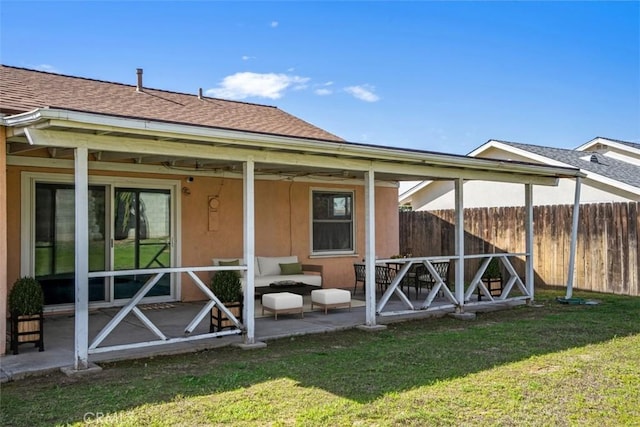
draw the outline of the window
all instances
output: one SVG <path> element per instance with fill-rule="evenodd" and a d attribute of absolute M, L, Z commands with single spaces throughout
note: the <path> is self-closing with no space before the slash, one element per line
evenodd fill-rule
<path fill-rule="evenodd" d="M 312 245 L 313 253 L 334 253 L 338 252 L 343 253 L 347 252 L 351 254 L 354 250 L 353 193 L 349 192 L 325 191 L 313 191 L 312 196 Z"/>

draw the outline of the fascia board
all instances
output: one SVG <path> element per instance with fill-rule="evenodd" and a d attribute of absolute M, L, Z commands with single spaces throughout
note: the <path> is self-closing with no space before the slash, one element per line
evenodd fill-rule
<path fill-rule="evenodd" d="M 640 188 L 615 180 L 593 172 L 586 171 L 586 180 L 589 180 L 597 182 L 613 188 L 617 190 L 621 190 L 640 197 Z M 616 193 L 613 190 L 612 193 Z"/>
<path fill-rule="evenodd" d="M 564 165 L 562 170 L 544 165 L 532 165 L 453 155 L 359 144 L 355 143 L 315 140 L 219 129 L 188 125 L 102 115 L 90 113 L 55 109 L 39 109 L 31 112 L 4 118 L 3 122 L 8 126 L 25 126 L 45 120 L 53 124 L 59 119 L 61 125 L 70 126 L 74 121 L 79 129 L 88 125 L 107 126 L 102 130 L 136 132 L 160 136 L 203 141 L 229 143 L 251 146 L 257 143 L 263 147 L 288 151 L 300 151 L 345 157 L 365 158 L 371 160 L 428 164 L 433 166 L 456 167 L 501 173 L 511 173 L 528 174 L 536 176 L 581 176 L 580 170 Z"/>
<path fill-rule="evenodd" d="M 399 198 L 403 200 L 411 197 L 419 191 L 426 187 L 431 183 L 434 182 L 431 180 L 424 180 L 426 181 L 422 181 L 401 194 L 400 193 Z"/>
<path fill-rule="evenodd" d="M 491 141 L 491 148 L 496 148 L 517 155 L 525 157 L 535 162 L 541 163 L 544 165 L 552 166 L 556 166 L 565 168 L 578 169 L 571 165 L 535 153 L 512 146 L 508 144 L 497 141 Z"/>

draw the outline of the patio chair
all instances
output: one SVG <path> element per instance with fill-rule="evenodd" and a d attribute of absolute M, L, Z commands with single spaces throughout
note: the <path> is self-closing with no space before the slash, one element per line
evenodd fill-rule
<path fill-rule="evenodd" d="M 355 294 L 357 290 L 357 287 L 358 283 L 362 283 L 363 291 L 364 293 L 366 275 L 365 270 L 365 264 L 359 263 L 354 263 L 354 268 L 355 278 L 354 289 L 353 293 Z"/>
<path fill-rule="evenodd" d="M 375 270 L 375 282 L 379 292 L 385 291 L 393 279 L 392 269 L 386 266 L 376 265 Z M 363 292 L 365 287 L 366 274 L 365 269 L 365 264 L 361 263 L 354 263 L 355 280 L 354 289 L 354 293 L 356 292 L 358 283 L 363 283 Z"/>
<path fill-rule="evenodd" d="M 384 292 L 390 284 L 393 278 L 392 271 L 391 267 L 380 265 L 376 265 L 375 272 L 375 279 L 377 287 L 380 292 Z"/>
<path fill-rule="evenodd" d="M 415 275 L 415 282 L 416 298 L 418 298 L 418 293 L 422 291 L 422 286 L 426 287 L 428 291 L 431 291 L 436 282 L 435 278 L 431 274 L 424 264 L 417 264 L 414 271 Z M 432 265 L 447 287 L 449 284 L 448 275 L 450 262 L 446 261 L 447 262 L 433 262 Z"/>

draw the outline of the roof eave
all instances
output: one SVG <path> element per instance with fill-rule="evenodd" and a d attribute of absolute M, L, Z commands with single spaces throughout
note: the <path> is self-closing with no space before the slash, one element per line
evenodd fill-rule
<path fill-rule="evenodd" d="M 97 126 L 112 128 L 113 131 L 165 135 L 169 134 L 195 140 L 199 137 L 218 138 L 222 141 L 248 145 L 259 143 L 273 149 L 292 150 L 302 150 L 312 153 L 350 157 L 369 158 L 373 160 L 451 167 L 506 173 L 528 174 L 536 176 L 548 176 L 562 178 L 582 177 L 586 176 L 578 169 L 570 167 L 560 167 L 490 159 L 482 159 L 465 156 L 410 149 L 370 145 L 360 143 L 332 141 L 224 129 L 180 123 L 170 123 L 159 121 L 122 117 L 54 108 L 39 108 L 31 111 L 1 118 L 3 125 L 15 128 L 54 123 L 74 123 L 87 129 Z"/>

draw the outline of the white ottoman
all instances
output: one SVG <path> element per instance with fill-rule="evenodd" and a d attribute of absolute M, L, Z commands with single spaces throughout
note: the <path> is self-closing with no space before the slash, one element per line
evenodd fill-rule
<path fill-rule="evenodd" d="M 262 295 L 262 315 L 265 311 L 273 312 L 276 320 L 279 313 L 281 314 L 296 313 L 300 313 L 304 318 L 303 301 L 303 297 L 300 295 L 288 292 L 282 292 L 278 293 L 270 293 Z"/>
<path fill-rule="evenodd" d="M 317 305 L 324 309 L 326 315 L 328 309 L 331 308 L 347 307 L 351 310 L 351 291 L 340 289 L 318 289 L 316 290 L 312 290 L 311 295 L 311 309 L 313 309 L 314 305 Z"/>

